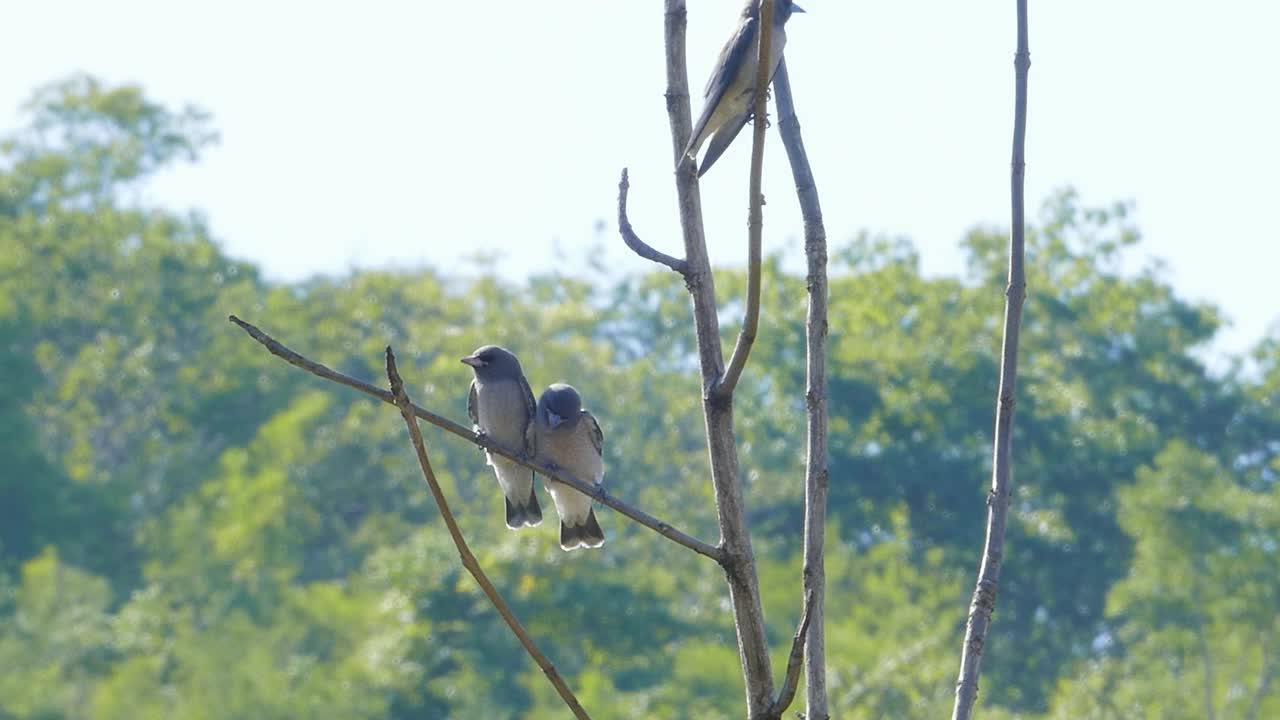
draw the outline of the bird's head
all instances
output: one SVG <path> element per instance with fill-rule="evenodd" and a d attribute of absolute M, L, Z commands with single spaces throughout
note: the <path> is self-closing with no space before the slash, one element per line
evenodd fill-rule
<path fill-rule="evenodd" d="M 806 11 L 791 0 L 776 0 L 774 11 L 774 23 L 780 25 L 786 23 L 790 18 L 793 13 L 805 13 Z"/>
<path fill-rule="evenodd" d="M 548 427 L 553 430 L 560 429 L 571 429 L 575 427 L 580 418 L 582 409 L 580 396 L 577 390 L 568 384 L 558 383 L 549 386 L 542 394 L 537 403 L 538 418 Z"/>
<path fill-rule="evenodd" d="M 504 348 L 494 345 L 486 345 L 479 348 L 469 356 L 461 358 L 461 362 L 472 367 L 477 378 L 486 381 L 517 378 L 523 374 L 518 358 L 512 353 Z"/>

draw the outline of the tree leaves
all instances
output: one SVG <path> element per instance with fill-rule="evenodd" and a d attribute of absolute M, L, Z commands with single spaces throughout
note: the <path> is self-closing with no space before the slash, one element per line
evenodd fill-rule
<path fill-rule="evenodd" d="M 27 111 L 29 125 L 0 144 L 0 630 L 0 717 L 559 717 L 561 707 L 461 572 L 418 476 L 394 411 L 282 368 L 224 322 L 230 312 L 245 313 L 318 359 L 359 377 L 380 378 L 382 347 L 394 342 L 417 401 L 461 419 L 469 371 L 456 361 L 482 343 L 499 342 L 518 352 L 535 388 L 571 380 L 604 427 L 609 490 L 703 538 L 715 532 L 686 293 L 670 272 L 625 277 L 615 286 L 557 272 L 511 283 L 483 269 L 473 276 L 367 271 L 282 285 L 222 253 L 200 218 L 132 203 L 129 188 L 170 163 L 192 158 L 214 137 L 206 115 L 157 106 L 139 90 L 77 77 L 41 90 Z M 1140 240 L 1124 206 L 1089 208 L 1067 190 L 1047 203 L 1031 233 L 1010 547 L 983 684 L 984 715 L 1012 717 L 1203 717 L 1207 701 L 1222 716 L 1275 716 L 1277 697 L 1262 681 L 1277 665 L 1277 480 L 1280 464 L 1280 340 L 1264 340 L 1247 360 L 1215 375 L 1198 358 L 1223 321 L 1216 308 L 1182 298 L 1157 264 L 1134 269 L 1128 255 Z M 840 717 L 926 717 L 946 711 L 984 506 L 1004 265 L 1002 231 L 980 227 L 966 238 L 970 271 L 962 278 L 926 276 L 909 241 L 862 236 L 832 247 L 830 395 L 832 463 L 827 612 L 832 711 Z M 606 553 L 563 554 L 551 526 L 508 532 L 495 480 L 475 448 L 428 432 L 434 464 L 477 554 L 599 717 L 736 717 L 742 690 L 719 570 L 606 512 L 600 519 L 611 539 Z M 745 491 L 768 608 L 797 608 L 803 444 L 803 280 L 778 256 L 764 262 L 762 328 L 736 404 Z M 787 648 L 795 614 L 771 609 L 769 633 L 779 657 Z M 721 267 L 715 279 L 727 297 L 740 295 L 742 273 Z"/>

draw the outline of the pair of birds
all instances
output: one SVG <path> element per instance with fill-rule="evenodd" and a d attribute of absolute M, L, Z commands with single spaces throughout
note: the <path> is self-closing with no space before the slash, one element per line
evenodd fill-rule
<path fill-rule="evenodd" d="M 760 27 L 760 0 L 750 0 L 744 8 L 736 30 L 722 49 L 704 92 L 704 109 L 695 126 L 683 156 L 693 159 L 704 142 L 710 140 L 705 156 L 699 167 L 698 176 L 705 174 L 732 142 L 751 117 L 753 112 L 759 53 Z M 785 25 L 794 13 L 805 13 L 803 9 L 789 0 L 775 0 L 772 22 L 768 77 L 771 81 L 781 61 L 786 41 Z"/>
<path fill-rule="evenodd" d="M 512 449 L 521 449 L 526 457 L 565 471 L 575 479 L 599 485 L 603 480 L 603 435 L 596 419 L 582 407 L 580 394 L 572 386 L 560 383 L 549 385 L 536 402 L 517 357 L 505 348 L 487 344 L 460 361 L 472 367 L 474 376 L 468 395 L 468 415 L 477 431 Z M 606 540 L 594 513 L 591 497 L 550 479 L 546 483 L 560 518 L 560 546 L 565 550 L 601 547 Z M 542 512 L 534 487 L 534 473 L 528 468 L 506 458 L 486 452 L 505 497 L 506 525 L 512 529 L 537 526 L 542 522 Z"/>

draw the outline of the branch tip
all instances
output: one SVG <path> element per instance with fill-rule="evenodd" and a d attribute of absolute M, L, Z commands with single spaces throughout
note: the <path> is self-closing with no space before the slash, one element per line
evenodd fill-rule
<path fill-rule="evenodd" d="M 680 274 L 687 276 L 688 272 L 688 263 L 684 260 L 662 253 L 646 243 L 636 234 L 629 220 L 627 208 L 627 202 L 629 190 L 629 177 L 628 170 L 623 168 L 618 188 L 618 224 L 620 234 L 625 244 L 634 252 L 641 257 L 663 265 Z"/>

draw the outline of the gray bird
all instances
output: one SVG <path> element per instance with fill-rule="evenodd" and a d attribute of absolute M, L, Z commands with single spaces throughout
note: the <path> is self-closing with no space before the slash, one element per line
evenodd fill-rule
<path fill-rule="evenodd" d="M 684 155 L 693 159 L 704 142 L 711 140 L 698 171 L 699 178 L 706 173 L 732 142 L 752 115 L 759 52 L 760 0 L 751 0 L 744 8 L 736 31 L 723 48 L 704 91 L 704 109 L 694 128 Z M 786 40 L 785 25 L 793 13 L 804 13 L 803 9 L 789 0 L 775 0 L 768 77 L 773 77 L 782 58 Z"/>
<path fill-rule="evenodd" d="M 532 441 L 538 460 L 564 470 L 576 479 L 589 483 L 602 484 L 604 468 L 602 458 L 603 434 L 593 415 L 581 407 L 581 396 L 571 385 L 557 383 L 549 386 L 538 400 Z M 593 548 L 602 546 L 606 540 L 595 516 L 590 497 L 563 484 L 547 479 L 546 486 L 552 497 L 560 518 L 560 546 L 566 551 L 582 547 Z"/>
<path fill-rule="evenodd" d="M 468 397 L 468 415 L 477 431 L 512 449 L 520 450 L 530 455 L 526 443 L 536 406 L 531 389 L 516 356 L 502 347 L 486 345 L 460 360 L 473 368 L 474 374 Z M 506 525 L 512 529 L 536 526 L 542 522 L 542 513 L 533 484 L 534 474 L 531 470 L 505 458 L 486 452 L 488 463 L 494 470 L 505 497 Z"/>

